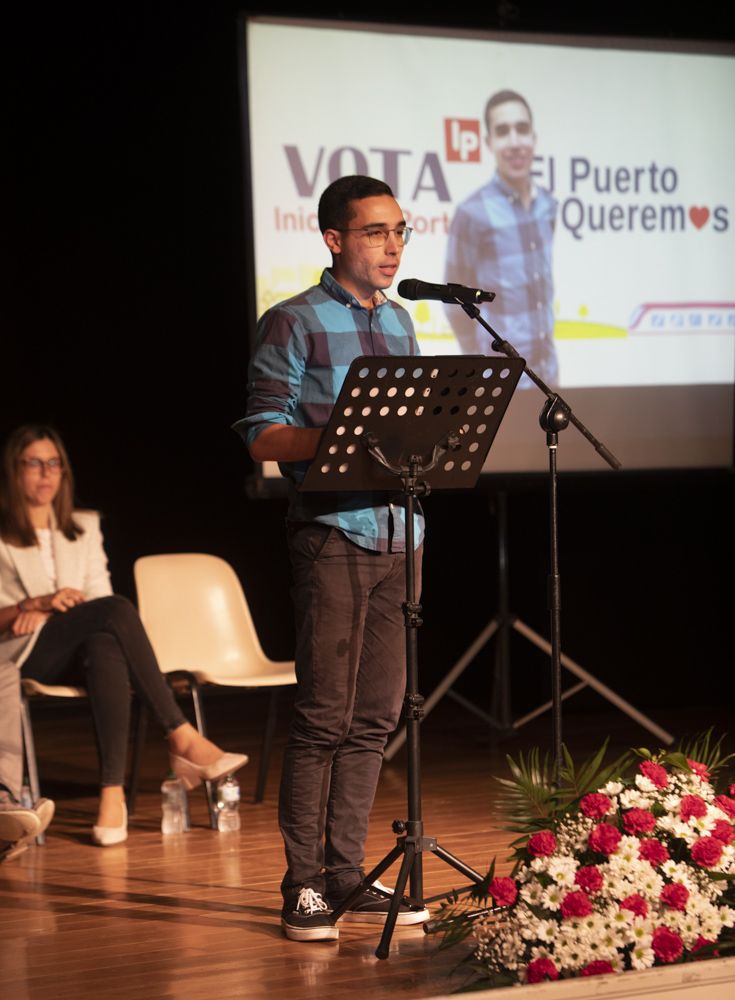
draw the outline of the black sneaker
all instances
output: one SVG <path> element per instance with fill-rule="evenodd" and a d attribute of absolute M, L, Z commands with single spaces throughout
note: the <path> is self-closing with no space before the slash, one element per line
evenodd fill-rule
<path fill-rule="evenodd" d="M 373 885 L 366 887 L 361 894 L 350 906 L 339 919 L 346 922 L 357 923 L 384 924 L 387 918 L 391 902 L 392 890 L 376 880 Z M 430 919 L 429 911 L 424 907 L 413 907 L 403 902 L 399 907 L 396 922 L 396 926 L 405 926 L 421 924 Z M 343 892 L 340 900 L 330 897 L 331 905 L 336 908 L 348 893 Z"/>
<path fill-rule="evenodd" d="M 302 887 L 298 894 L 285 902 L 282 913 L 281 925 L 286 936 L 289 940 L 302 941 L 334 940 L 339 938 L 339 930 L 331 919 L 331 910 L 320 893 L 309 887 Z"/>

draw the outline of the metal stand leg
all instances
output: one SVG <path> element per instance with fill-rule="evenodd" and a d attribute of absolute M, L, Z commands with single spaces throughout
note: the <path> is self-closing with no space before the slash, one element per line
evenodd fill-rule
<path fill-rule="evenodd" d="M 277 717 L 279 689 L 274 687 L 271 691 L 265 731 L 263 740 L 254 800 L 257 803 L 263 801 L 273 740 Z"/>
<path fill-rule="evenodd" d="M 41 796 L 37 765 L 37 761 L 31 721 L 30 708 L 28 700 L 25 696 L 21 696 L 21 723 L 28 781 L 34 805 Z M 45 833 L 41 832 L 36 838 L 36 844 L 43 845 L 46 841 Z"/>
<path fill-rule="evenodd" d="M 194 676 L 190 675 L 189 680 L 195 715 L 196 724 L 197 728 L 201 735 L 206 737 L 206 723 L 202 696 L 200 687 Z M 211 829 L 217 829 L 217 813 L 214 801 L 214 791 L 212 782 L 205 780 L 204 787 L 207 801 L 210 824 Z"/>

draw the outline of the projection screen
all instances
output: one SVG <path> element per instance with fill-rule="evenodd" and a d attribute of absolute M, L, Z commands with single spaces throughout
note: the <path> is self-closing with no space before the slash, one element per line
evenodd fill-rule
<path fill-rule="evenodd" d="M 392 26 L 242 18 L 242 100 L 253 251 L 252 335 L 257 317 L 270 306 L 315 282 L 330 260 L 317 226 L 316 207 L 321 190 L 340 175 L 366 173 L 389 182 L 414 234 L 404 253 L 399 277 L 438 283 L 451 279 L 450 242 L 454 218 L 472 194 L 483 191 L 495 172 L 495 159 L 486 142 L 485 105 L 491 94 L 509 89 L 522 95 L 531 109 L 535 136 L 532 179 L 553 201 L 553 230 L 548 249 L 553 315 L 550 333 L 558 364 L 557 388 L 579 417 L 628 469 L 729 466 L 733 457 L 733 387 L 735 379 L 735 230 L 735 50 L 731 47 L 663 48 L 663 43 L 529 36 L 504 37 Z M 523 377 L 489 456 L 486 471 L 525 472 L 547 468 L 546 439 L 537 422 L 545 397 Z M 403 301 L 394 287 L 388 292 L 410 311 L 423 355 L 461 353 L 452 311 L 461 308 L 435 301 Z M 571 426 L 560 437 L 559 470 L 602 470 L 607 467 L 585 439 Z M 482 309 L 492 326 L 513 290 L 500 275 L 496 302 Z M 484 250 L 481 241 L 467 250 L 481 264 Z M 496 331 L 513 343 L 513 323 Z"/>

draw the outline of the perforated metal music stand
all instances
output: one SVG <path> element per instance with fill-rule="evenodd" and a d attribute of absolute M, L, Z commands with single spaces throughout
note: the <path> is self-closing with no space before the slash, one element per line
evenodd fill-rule
<path fill-rule="evenodd" d="M 453 356 L 449 357 L 361 357 L 352 362 L 316 454 L 301 488 L 306 491 L 397 492 L 399 482 L 405 505 L 406 553 L 414 552 L 415 497 L 427 494 L 433 488 L 473 488 L 525 365 L 523 359 Z M 406 632 L 406 688 L 405 709 L 408 750 L 408 819 L 393 821 L 396 845 L 331 915 L 335 923 L 366 887 L 372 885 L 402 854 L 403 858 L 376 956 L 387 959 L 399 908 L 410 877 L 410 905 L 422 910 L 426 903 L 447 898 L 447 892 L 424 899 L 422 853 L 428 850 L 469 879 L 471 884 L 451 892 L 464 892 L 483 881 L 483 876 L 441 847 L 433 837 L 424 835 L 420 785 L 420 722 L 423 715 L 423 699 L 418 690 L 417 628 L 421 625 L 421 605 L 415 601 L 415 560 L 406 558 L 406 599 L 403 609 Z"/>
<path fill-rule="evenodd" d="M 360 357 L 352 362 L 316 454 L 300 489 L 307 491 L 396 491 L 396 478 L 415 456 L 420 463 L 422 479 L 431 488 L 472 488 L 476 483 L 493 440 L 524 367 L 523 360 L 477 356 L 427 357 Z M 371 449 L 375 443 L 383 459 Z"/>

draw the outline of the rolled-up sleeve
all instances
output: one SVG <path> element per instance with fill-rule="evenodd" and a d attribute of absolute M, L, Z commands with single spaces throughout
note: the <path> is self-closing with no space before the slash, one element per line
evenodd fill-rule
<path fill-rule="evenodd" d="M 250 446 L 262 431 L 272 424 L 298 425 L 295 413 L 305 369 L 304 337 L 299 319 L 286 308 L 281 307 L 267 311 L 259 321 L 256 348 L 249 367 L 247 392 L 248 396 L 246 416 L 234 424 L 233 428 Z"/>

